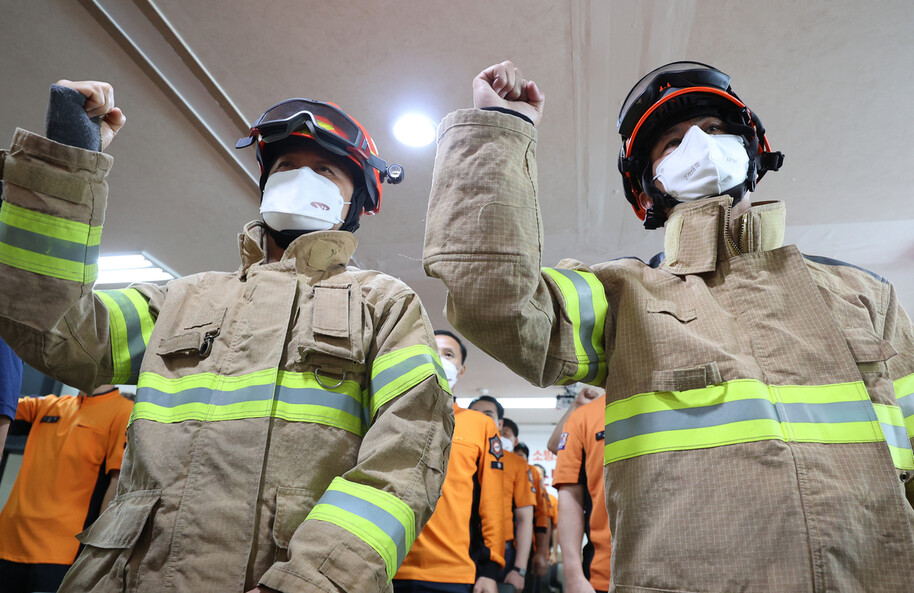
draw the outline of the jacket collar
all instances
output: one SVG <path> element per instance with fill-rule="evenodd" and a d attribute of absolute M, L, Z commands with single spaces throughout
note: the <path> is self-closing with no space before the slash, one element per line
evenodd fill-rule
<path fill-rule="evenodd" d="M 770 250 L 782 247 L 786 222 L 786 209 L 783 202 L 762 202 L 754 205 L 734 222 L 736 238 L 732 241 L 725 235 L 727 221 L 733 200 L 729 195 L 676 205 L 665 225 L 664 258 L 662 268 L 679 275 L 703 273 L 713 271 L 719 261 L 741 254 Z"/>
<path fill-rule="evenodd" d="M 284 268 L 294 268 L 298 273 L 309 277 L 317 281 L 345 270 L 357 246 L 357 240 L 352 233 L 345 231 L 314 231 L 301 236 L 292 241 L 285 251 L 280 261 L 270 264 L 266 264 L 266 240 L 267 236 L 263 221 L 255 220 L 247 224 L 239 235 L 239 247 L 242 264 L 238 274 L 245 277 L 253 266 L 274 266 Z"/>

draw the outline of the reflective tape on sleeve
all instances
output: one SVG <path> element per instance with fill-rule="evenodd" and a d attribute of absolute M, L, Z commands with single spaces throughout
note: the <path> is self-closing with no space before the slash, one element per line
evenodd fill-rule
<path fill-rule="evenodd" d="M 914 454 L 909 436 L 905 427 L 905 421 L 901 407 L 879 404 L 873 404 L 878 419 L 890 451 L 895 467 L 901 470 L 914 470 Z"/>
<path fill-rule="evenodd" d="M 139 377 L 141 363 L 151 335 L 154 324 L 154 320 L 149 310 L 148 302 L 138 290 L 129 289 L 95 291 L 96 295 L 108 311 L 109 325 L 109 335 L 114 373 L 112 384 L 136 384 Z"/>
<path fill-rule="evenodd" d="M 564 378 L 562 383 L 581 382 L 596 385 L 604 385 L 607 373 L 604 343 L 604 328 L 608 305 L 603 286 L 593 273 L 572 270 L 551 268 L 542 268 L 543 273 L 553 280 L 564 298 L 564 308 L 573 325 L 574 343 L 578 367 L 577 371 L 573 376 Z"/>
<path fill-rule="evenodd" d="M 313 373 L 298 373 L 268 369 L 239 376 L 225 376 L 212 373 L 201 373 L 179 378 L 168 378 L 149 372 L 141 374 L 131 421 L 142 419 L 165 423 L 175 423 L 189 420 L 212 421 L 273 417 L 293 422 L 310 422 L 339 428 L 360 436 L 365 434 L 364 408 L 359 384 L 354 381 L 345 381 L 333 389 L 328 389 L 316 380 Z"/>
<path fill-rule="evenodd" d="M 657 452 L 695 449 L 766 440 L 827 443 L 886 442 L 886 438 L 864 385 L 859 382 L 817 386 L 770 386 L 755 380 L 738 380 L 681 392 L 649 392 L 607 404 L 605 414 L 606 419 L 604 462 L 608 463 Z M 897 444 L 897 435 L 893 433 L 890 446 Z"/>
<path fill-rule="evenodd" d="M 99 245 L 102 227 L 85 224 L 33 211 L 6 202 L 0 210 L 0 263 L 37 274 L 87 284 L 97 280 Z"/>
<path fill-rule="evenodd" d="M 907 432 L 910 438 L 914 438 L 914 374 L 910 374 L 894 382 L 895 395 L 903 414 L 905 424 Z"/>
<path fill-rule="evenodd" d="M 392 580 L 416 537 L 414 513 L 408 505 L 390 493 L 337 477 L 332 481 L 330 486 L 309 514 L 306 520 L 318 520 L 330 523 L 348 531 L 366 543 L 380 555 L 386 566 L 388 581 Z"/>
<path fill-rule="evenodd" d="M 370 419 L 374 417 L 380 407 L 417 385 L 428 377 L 435 375 L 441 388 L 450 393 L 450 389 L 443 369 L 436 351 L 425 345 L 417 344 L 388 353 L 376 358 L 372 366 L 371 377 Z"/>

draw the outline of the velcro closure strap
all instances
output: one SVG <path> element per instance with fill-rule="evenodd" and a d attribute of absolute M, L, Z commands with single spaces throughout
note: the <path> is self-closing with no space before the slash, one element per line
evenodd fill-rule
<path fill-rule="evenodd" d="M 25 159 L 7 157 L 3 172 L 3 179 L 7 183 L 19 186 L 33 191 L 62 199 L 77 204 L 87 204 L 91 202 L 91 183 L 74 177 L 72 173 L 61 171 L 43 164 L 36 164 Z"/>

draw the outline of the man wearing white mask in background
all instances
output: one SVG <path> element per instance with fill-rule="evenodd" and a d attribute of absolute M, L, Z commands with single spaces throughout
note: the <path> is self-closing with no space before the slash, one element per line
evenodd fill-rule
<path fill-rule="evenodd" d="M 513 452 L 513 441 L 507 437 L 500 435 L 500 442 L 504 455 L 502 459 L 504 474 L 505 565 L 498 577 L 499 581 L 513 585 L 518 592 L 523 590 L 533 541 L 534 523 L 534 508 L 536 504 L 536 492 L 526 461 L 520 456 Z M 488 395 L 482 395 L 471 402 L 469 408 L 480 412 L 494 419 L 500 434 L 503 428 L 504 408 L 495 398 Z"/>
<path fill-rule="evenodd" d="M 417 296 L 403 283 L 382 273 L 346 266 L 357 244 L 353 234 L 361 214 L 378 212 L 382 181 L 402 178 L 399 166 L 386 166 L 362 126 L 334 105 L 303 99 L 287 100 L 268 109 L 237 147 L 254 145 L 261 166 L 262 220 L 248 223 L 239 238 L 242 266 L 234 273 L 208 272 L 174 280 L 163 286 L 142 284 L 119 290 L 93 291 L 112 157 L 101 152 L 125 122 L 108 83 L 62 81 L 53 86 L 46 137 L 18 129 L 10 153 L 0 153 L 4 200 L 0 223 L 0 333 L 25 361 L 48 375 L 88 392 L 103 383 L 139 383 L 116 497 L 92 526 L 78 536 L 84 547 L 60 588 L 61 592 L 174 590 L 378 592 L 387 590 L 405 554 L 433 512 L 445 474 L 453 422 L 448 385 L 439 362 L 430 324 Z"/>
<path fill-rule="evenodd" d="M 503 555 L 505 542 L 503 496 L 504 485 L 503 454 L 495 422 L 483 413 L 458 407 L 456 401 L 453 405 L 455 424 L 447 474 L 435 512 L 417 539 L 393 581 L 394 593 L 497 593 L 496 578 L 506 562 Z M 439 356 L 452 390 L 465 371 L 466 348 L 457 335 L 446 330 L 434 330 Z"/>
<path fill-rule="evenodd" d="M 603 479 L 613 547 L 610 592 L 698 591 L 875 593 L 911 590 L 910 566 L 914 563 L 914 513 L 909 502 L 914 466 L 910 435 L 914 422 L 914 330 L 889 281 L 847 263 L 802 254 L 794 245 L 783 245 L 786 206 L 780 202 L 749 202 L 761 174 L 781 167 L 783 156 L 771 150 L 761 120 L 732 92 L 729 75 L 704 64 L 677 61 L 648 73 L 626 97 L 617 124 L 623 142 L 618 162 L 627 199 L 648 228 L 664 228 L 664 252 L 647 262 L 628 257 L 590 266 L 567 259 L 556 268 L 541 268 L 543 225 L 538 200 L 557 199 L 537 192 L 536 143 L 546 96 L 508 61 L 483 70 L 473 81 L 474 109 L 453 112 L 440 125 L 423 260 L 428 274 L 442 279 L 448 288 L 447 318 L 463 335 L 532 383 L 542 386 L 579 381 L 606 387 Z M 828 196 L 802 196 L 828 209 Z"/>

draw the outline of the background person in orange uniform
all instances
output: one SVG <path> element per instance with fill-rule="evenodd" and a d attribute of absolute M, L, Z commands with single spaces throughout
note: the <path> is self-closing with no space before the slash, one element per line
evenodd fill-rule
<path fill-rule="evenodd" d="M 528 573 L 525 579 L 524 593 L 531 593 L 539 589 L 539 578 L 548 573 L 549 562 L 548 555 L 549 529 L 549 517 L 548 502 L 543 482 L 543 474 L 535 465 L 529 464 L 530 453 L 527 444 L 520 442 L 516 442 L 514 451 L 528 463 L 527 470 L 529 479 L 534 486 L 536 502 L 534 509 L 534 535 L 532 544 L 531 557 L 528 563 Z"/>
<path fill-rule="evenodd" d="M 8 500 L 0 516 L 0 588 L 5 593 L 24 593 L 56 591 L 70 565 L 75 559 L 80 545 L 75 535 L 88 527 L 113 498 L 124 452 L 127 426 L 133 404 L 112 385 L 102 385 L 92 395 L 29 397 L 19 399 L 15 421 L 31 425 L 23 456 L 22 464 Z"/>
<path fill-rule="evenodd" d="M 547 442 L 547 449 L 556 455 L 558 451 L 558 445 L 564 431 L 564 425 L 571 413 L 580 407 L 591 402 L 604 394 L 604 390 L 579 383 L 576 385 L 578 390 L 576 396 L 556 425 Z"/>
<path fill-rule="evenodd" d="M 559 544 L 562 548 L 566 593 L 583 593 L 604 592 L 608 590 L 610 579 L 611 535 L 604 497 L 603 466 L 605 395 L 577 409 L 567 419 L 558 447 L 558 455 L 553 483 L 559 492 Z M 582 552 L 582 543 L 585 532 L 590 540 Z"/>
<path fill-rule="evenodd" d="M 502 436 L 501 444 L 505 452 L 503 458 L 505 486 L 504 495 L 505 521 L 505 568 L 499 575 L 499 581 L 513 585 L 517 591 L 523 591 L 533 536 L 533 510 L 536 503 L 535 489 L 529 477 L 527 464 L 522 457 L 512 452 L 513 442 Z M 484 413 L 495 421 L 500 431 L 503 429 L 504 407 L 494 398 L 486 394 L 473 400 L 468 408 Z"/>
<path fill-rule="evenodd" d="M 484 414 L 460 408 L 454 403 L 455 425 L 446 478 L 434 513 L 416 540 L 394 578 L 393 586 L 396 593 L 497 593 L 496 577 L 504 566 L 503 451 L 495 423 Z M 452 389 L 465 370 L 466 348 L 455 334 L 444 330 L 435 330 L 439 356 Z"/>

